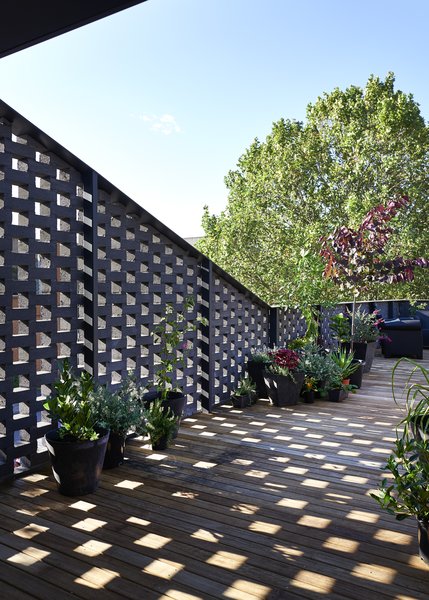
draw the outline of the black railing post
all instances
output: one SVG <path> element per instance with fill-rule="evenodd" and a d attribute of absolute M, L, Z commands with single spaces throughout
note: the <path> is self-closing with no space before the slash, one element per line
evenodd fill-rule
<path fill-rule="evenodd" d="M 278 345 L 278 340 L 278 307 L 269 307 L 269 323 L 268 340 L 268 344 L 271 348 Z"/>
<path fill-rule="evenodd" d="M 84 356 L 85 366 L 91 370 L 94 378 L 98 378 L 98 270 L 97 265 L 98 255 L 97 231 L 98 213 L 97 209 L 98 201 L 98 174 L 94 171 L 90 171 L 83 176 L 84 189 L 83 202 L 84 223 L 83 228 L 84 246 L 83 250 L 84 268 L 83 280 L 84 284 L 84 292 L 83 305 L 85 317 L 84 328 Z"/>

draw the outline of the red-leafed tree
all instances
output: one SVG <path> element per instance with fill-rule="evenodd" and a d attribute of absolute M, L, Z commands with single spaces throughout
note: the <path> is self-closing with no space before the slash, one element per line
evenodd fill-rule
<path fill-rule="evenodd" d="M 407 196 L 401 196 L 390 200 L 386 205 L 380 204 L 368 212 L 357 230 L 353 230 L 344 226 L 340 227 L 330 235 L 321 239 L 321 255 L 326 261 L 324 276 L 329 278 L 343 290 L 349 290 L 353 296 L 352 327 L 352 340 L 354 332 L 354 321 L 356 301 L 357 297 L 363 294 L 375 283 L 391 283 L 411 282 L 414 278 L 414 271 L 416 267 L 429 267 L 429 261 L 425 258 L 414 258 L 410 259 L 399 256 L 389 260 L 384 256 L 386 247 L 393 232 L 392 221 L 400 210 L 406 207 L 410 201 Z"/>

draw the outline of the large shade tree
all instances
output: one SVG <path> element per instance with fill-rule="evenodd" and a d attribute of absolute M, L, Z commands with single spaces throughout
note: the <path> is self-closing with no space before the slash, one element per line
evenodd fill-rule
<path fill-rule="evenodd" d="M 229 172 L 225 180 L 229 193 L 227 208 L 219 215 L 212 215 L 206 207 L 203 219 L 205 236 L 199 243 L 199 249 L 271 304 L 289 304 L 318 303 L 322 297 L 338 299 L 338 292 L 322 276 L 323 264 L 319 255 L 319 239 L 341 226 L 355 227 L 367 212 L 397 194 L 409 196 L 412 200 L 399 221 L 392 251 L 403 256 L 426 256 L 429 245 L 429 231 L 426 226 L 429 191 L 429 130 L 412 95 L 394 89 L 394 74 L 388 74 L 384 81 L 371 75 L 364 89 L 355 86 L 325 94 L 308 106 L 306 123 L 281 118 L 263 143 L 256 139 L 240 158 L 236 169 Z M 416 273 L 415 281 L 405 286 L 403 292 L 409 296 L 425 296 L 428 292 L 427 272 Z M 383 285 L 378 284 L 366 292 L 374 298 L 391 296 L 396 292 Z"/>

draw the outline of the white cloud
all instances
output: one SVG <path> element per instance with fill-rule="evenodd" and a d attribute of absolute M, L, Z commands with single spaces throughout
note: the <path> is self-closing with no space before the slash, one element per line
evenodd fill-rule
<path fill-rule="evenodd" d="M 170 135 L 174 133 L 181 133 L 182 131 L 181 127 L 178 124 L 174 116 L 169 114 L 164 114 L 160 116 L 154 115 L 140 115 L 139 118 L 143 121 L 149 124 L 149 130 L 166 135 Z"/>

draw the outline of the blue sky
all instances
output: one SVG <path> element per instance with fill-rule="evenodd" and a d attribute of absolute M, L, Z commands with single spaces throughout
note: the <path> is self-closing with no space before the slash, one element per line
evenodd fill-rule
<path fill-rule="evenodd" d="M 371 73 L 383 78 L 389 70 L 395 72 L 397 89 L 413 94 L 425 119 L 429 120 L 428 44 L 429 0 L 149 0 L 140 5 L 0 60 L 0 97 L 99 172 L 171 228 L 184 237 L 200 235 L 203 206 L 207 204 L 212 212 L 218 213 L 226 206 L 227 194 L 223 179 L 255 137 L 265 139 L 273 123 L 282 117 L 304 120 L 306 106 L 324 92 L 353 85 L 364 86 Z"/>

